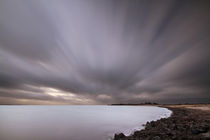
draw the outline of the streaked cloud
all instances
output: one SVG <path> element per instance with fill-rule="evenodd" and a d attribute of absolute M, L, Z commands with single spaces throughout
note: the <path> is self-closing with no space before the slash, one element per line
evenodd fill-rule
<path fill-rule="evenodd" d="M 98 104 L 121 103 L 134 103 L 146 101 L 151 101 L 168 103 L 191 102 L 210 102 L 210 54 L 209 56 L 210 48 L 210 15 L 210 2 L 206 0 L 199 1 L 195 0 L 184 0 L 180 1 L 176 0 L 140 0 L 136 1 L 122 0 L 118 1 L 110 0 L 99 1 L 95 0 L 79 0 L 75 1 L 57 0 L 46 1 L 38 0 L 34 1 L 30 0 L 0 0 L 0 104 L 8 104 Z"/>

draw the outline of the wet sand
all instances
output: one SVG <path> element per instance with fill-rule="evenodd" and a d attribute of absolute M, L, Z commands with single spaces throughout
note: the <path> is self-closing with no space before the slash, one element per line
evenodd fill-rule
<path fill-rule="evenodd" d="M 147 122 L 146 126 L 145 124 L 145 129 L 138 131 L 134 132 L 133 134 L 129 136 L 125 136 L 125 135 L 121 133 L 115 135 L 114 140 L 210 140 L 210 105 L 209 104 L 205 105 L 164 105 L 160 107 L 165 107 L 173 111 L 173 114 L 168 118 L 164 118 L 157 121 Z"/>

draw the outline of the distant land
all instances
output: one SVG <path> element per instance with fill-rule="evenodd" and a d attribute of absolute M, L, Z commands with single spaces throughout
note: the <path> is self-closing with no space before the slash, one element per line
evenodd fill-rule
<path fill-rule="evenodd" d="M 161 104 L 154 102 L 146 102 L 142 103 L 126 103 L 112 104 L 109 105 L 201 105 L 210 104 L 210 103 L 181 103 L 173 104 L 175 103 L 169 104 L 171 103 L 167 104 Z"/>

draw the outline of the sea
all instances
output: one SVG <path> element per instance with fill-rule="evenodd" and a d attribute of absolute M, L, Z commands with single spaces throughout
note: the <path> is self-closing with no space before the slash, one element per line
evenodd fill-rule
<path fill-rule="evenodd" d="M 123 133 L 126 135 L 131 135 L 134 131 L 144 129 L 144 124 L 149 121 L 157 120 L 162 118 L 166 118 L 170 116 L 172 112 L 168 109 L 154 106 L 121 106 L 99 105 L 70 105 L 65 106 L 61 105 L 57 106 L 51 105 L 52 106 L 32 105 L 0 105 L 0 139 L 3 140 L 112 140 L 115 133 Z"/>

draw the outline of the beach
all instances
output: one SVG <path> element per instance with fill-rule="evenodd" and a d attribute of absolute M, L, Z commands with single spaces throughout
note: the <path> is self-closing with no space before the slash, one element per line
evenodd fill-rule
<path fill-rule="evenodd" d="M 134 132 L 131 136 L 126 136 L 122 133 L 118 134 L 115 134 L 114 140 L 210 140 L 210 105 L 208 104 L 204 104 L 202 105 L 161 105 L 161 107 L 165 107 L 174 112 L 172 114 L 169 118 L 163 118 L 157 121 L 153 121 L 145 123 L 145 129 L 138 131 Z"/>

